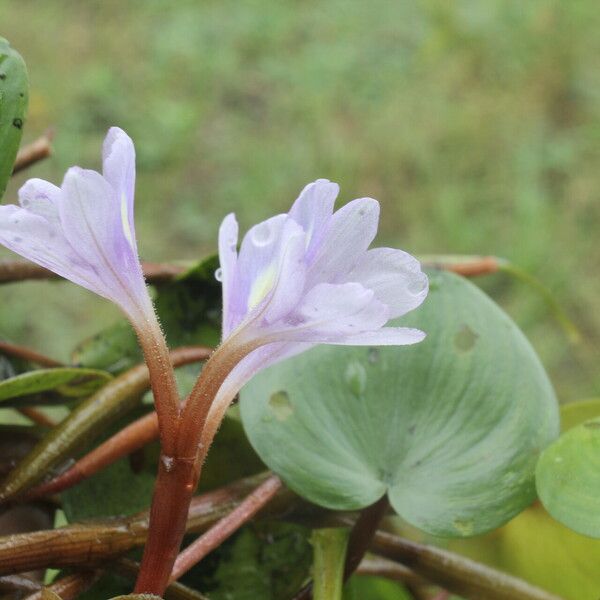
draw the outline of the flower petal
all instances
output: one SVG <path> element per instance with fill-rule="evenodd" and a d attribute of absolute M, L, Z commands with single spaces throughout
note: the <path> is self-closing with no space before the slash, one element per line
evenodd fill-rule
<path fill-rule="evenodd" d="M 307 236 L 307 247 L 306 251 L 307 261 L 309 263 L 320 244 L 333 212 L 334 203 L 339 191 L 339 186 L 326 179 L 320 179 L 309 184 L 303 189 L 298 198 L 294 203 L 289 212 L 289 216 L 302 226 Z"/>
<path fill-rule="evenodd" d="M 50 270 L 102 296 L 106 296 L 106 290 L 93 269 L 88 263 L 82 260 L 64 238 L 61 231 L 43 217 L 27 210 L 13 205 L 0 206 L 0 243 L 15 252 L 37 264 Z"/>
<path fill-rule="evenodd" d="M 25 209 L 32 213 L 43 217 L 50 223 L 56 226 L 59 226 L 59 219 L 58 206 L 61 196 L 61 190 L 56 186 L 46 181 L 36 178 L 28 180 L 18 191 L 20 205 Z"/>
<path fill-rule="evenodd" d="M 269 321 L 276 320 L 281 314 L 289 311 L 298 301 L 304 285 L 302 257 L 305 246 L 305 235 L 303 229 L 292 219 L 285 215 L 279 215 L 257 225 L 248 231 L 242 242 L 238 261 L 236 285 L 236 297 L 232 299 L 232 305 L 237 315 L 243 316 L 250 315 L 253 319 L 257 315 Z"/>
<path fill-rule="evenodd" d="M 377 233 L 379 214 L 379 204 L 376 200 L 368 198 L 362 198 L 350 202 L 334 213 L 330 220 L 328 228 L 320 246 L 316 251 L 316 255 L 309 274 L 309 280 L 311 284 L 326 282 L 336 283 L 344 281 L 344 276 L 357 262 L 359 258 L 368 248 Z"/>
<path fill-rule="evenodd" d="M 307 293 L 301 304 L 294 313 L 291 326 L 280 330 L 273 336 L 277 339 L 327 343 L 353 335 L 382 327 L 388 321 L 388 310 L 386 306 L 374 298 L 374 293 L 357 283 L 347 283 L 342 285 L 326 284 L 319 284 Z"/>
<path fill-rule="evenodd" d="M 219 239 L 218 243 L 219 247 L 220 276 L 217 278 L 222 282 L 223 305 L 223 338 L 227 337 L 233 328 L 231 309 L 231 297 L 235 292 L 235 280 L 237 260 L 238 225 L 234 214 L 232 213 L 226 216 L 221 225 L 219 231 Z"/>
<path fill-rule="evenodd" d="M 149 300 L 135 245 L 132 245 L 121 217 L 120 207 L 112 186 L 97 172 L 73 167 L 67 173 L 62 184 L 62 200 L 59 206 L 60 219 L 65 237 L 70 244 L 84 260 L 94 267 L 99 279 L 104 283 L 105 291 L 103 295 L 118 303 L 129 312 L 141 307 L 143 313 L 149 309 Z"/>
<path fill-rule="evenodd" d="M 124 229 L 129 232 L 125 235 L 131 240 L 131 244 L 135 246 L 134 223 L 134 196 L 136 172 L 135 167 L 135 149 L 132 139 L 121 129 L 113 126 L 108 132 L 103 144 L 103 176 L 114 189 L 119 203 Z"/>
<path fill-rule="evenodd" d="M 395 318 L 405 314 L 420 305 L 428 294 L 428 280 L 426 275 L 421 271 L 420 264 L 414 257 L 403 251 L 390 248 L 375 248 L 365 253 L 347 275 L 347 281 L 355 281 L 374 291 L 376 297 L 390 308 L 390 318 Z"/>
<path fill-rule="evenodd" d="M 388 345 L 409 345 L 418 343 L 427 337 L 425 333 L 417 329 L 402 327 L 384 327 L 376 331 L 362 333 L 350 336 L 340 340 L 331 342 L 332 344 L 345 345 L 367 345 L 371 346 Z"/>

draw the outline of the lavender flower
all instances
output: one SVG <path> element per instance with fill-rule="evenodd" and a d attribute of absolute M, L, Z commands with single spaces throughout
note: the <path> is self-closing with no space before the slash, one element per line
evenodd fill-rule
<path fill-rule="evenodd" d="M 42 179 L 29 179 L 19 191 L 20 207 L 14 205 L 0 206 L 0 243 L 28 259 L 116 303 L 137 327 L 141 327 L 153 313 L 138 256 L 133 217 L 135 174 L 135 152 L 132 140 L 120 128 L 110 128 L 103 145 L 103 174 L 73 166 L 67 172 L 60 188 Z"/>
<path fill-rule="evenodd" d="M 385 327 L 389 320 L 402 316 L 420 305 L 428 294 L 428 281 L 417 260 L 403 251 L 389 248 L 368 249 L 378 231 L 379 203 L 371 198 L 355 199 L 334 213 L 333 208 L 339 186 L 326 180 L 318 180 L 305 187 L 288 214 L 278 215 L 251 228 L 245 236 L 237 253 L 238 227 L 233 213 L 227 216 L 221 226 L 219 236 L 220 270 L 216 273 L 223 286 L 223 346 L 254 345 L 254 349 L 238 363 L 224 381 L 210 410 L 207 429 L 203 434 L 204 443 L 208 443 L 228 404 L 243 385 L 258 371 L 280 360 L 306 350 L 317 344 L 362 345 L 403 345 L 417 343 L 426 336 L 422 331 L 404 327 Z"/>
<path fill-rule="evenodd" d="M 333 206 L 339 187 L 326 180 L 319 180 L 305 187 L 288 214 L 277 215 L 251 228 L 244 238 L 237 255 L 237 224 L 232 214 L 226 217 L 221 227 L 219 238 L 220 271 L 218 275 L 223 285 L 223 336 L 260 340 L 261 344 L 276 343 L 367 345 L 396 345 L 417 343 L 424 338 L 423 332 L 405 327 L 384 327 L 389 320 L 400 316 L 419 306 L 427 295 L 428 281 L 417 260 L 403 251 L 389 248 L 368 249 L 377 232 L 379 213 L 379 202 L 369 198 L 354 200 L 334 213 Z"/>

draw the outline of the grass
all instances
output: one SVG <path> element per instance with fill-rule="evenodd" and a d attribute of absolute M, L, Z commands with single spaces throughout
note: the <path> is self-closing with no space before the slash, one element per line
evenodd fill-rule
<path fill-rule="evenodd" d="M 118 123 L 134 137 L 138 151 L 137 225 L 142 254 L 149 259 L 195 258 L 214 250 L 217 226 L 224 215 L 235 210 L 243 226 L 286 209 L 304 184 L 320 176 L 341 182 L 343 201 L 366 195 L 380 199 L 384 213 L 379 241 L 417 253 L 495 254 L 509 259 L 542 279 L 581 329 L 584 340 L 576 347 L 570 346 L 538 296 L 519 284 L 497 275 L 481 283 L 523 327 L 543 359 L 563 400 L 600 395 L 599 347 L 600 247 L 596 242 L 600 216 L 600 103 L 598 11 L 594 1 L 566 2 L 560 0 L 390 1 L 177 1 L 52 1 L 6 0 L 0 4 L 0 30 L 27 59 L 32 85 L 28 140 L 52 125 L 56 131 L 56 156 L 26 174 L 58 181 L 69 165 L 98 166 L 100 142 L 108 126 Z M 113 308 L 68 284 L 33 284 L 1 288 L 0 333 L 64 358 L 76 340 L 115 318 Z M 6 200 L 12 200 L 25 176 L 12 183 Z"/>

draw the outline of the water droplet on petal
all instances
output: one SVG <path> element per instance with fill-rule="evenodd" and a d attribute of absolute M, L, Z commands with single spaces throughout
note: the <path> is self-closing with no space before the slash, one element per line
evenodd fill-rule
<path fill-rule="evenodd" d="M 268 222 L 264 222 L 255 226 L 252 230 L 250 234 L 251 239 L 255 246 L 262 247 L 269 245 L 273 241 L 274 233 L 273 229 Z"/>
<path fill-rule="evenodd" d="M 367 382 L 367 374 L 364 366 L 359 361 L 353 361 L 348 364 L 344 375 L 344 379 L 350 390 L 354 395 L 358 397 L 363 395 L 365 391 Z"/>
<path fill-rule="evenodd" d="M 222 282 L 223 278 L 223 272 L 222 268 L 217 268 L 214 274 L 216 280 L 220 282 Z"/>
<path fill-rule="evenodd" d="M 13 242 L 18 243 L 22 242 L 22 238 L 18 236 L 14 236 L 16 237 L 13 237 Z"/>

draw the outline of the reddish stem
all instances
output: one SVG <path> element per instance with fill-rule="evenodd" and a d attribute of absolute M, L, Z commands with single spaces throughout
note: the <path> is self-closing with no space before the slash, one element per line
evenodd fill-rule
<path fill-rule="evenodd" d="M 48 132 L 31 143 L 19 149 L 14 163 L 12 175 L 13 175 L 37 162 L 42 160 L 50 156 L 52 152 L 51 140 L 53 136 L 52 130 Z"/>
<path fill-rule="evenodd" d="M 75 485 L 81 481 L 89 477 L 123 457 L 143 447 L 158 437 L 158 421 L 156 412 L 152 412 L 133 422 L 83 457 L 65 471 L 53 479 L 34 488 L 27 495 L 28 499 L 41 497 L 58 493 Z"/>
<path fill-rule="evenodd" d="M 179 395 L 175 380 L 174 371 L 166 341 L 154 312 L 152 310 L 141 320 L 132 320 L 135 326 L 146 364 L 148 368 L 151 388 L 153 393 L 155 409 L 158 417 L 161 448 L 166 455 L 172 455 L 175 449 L 180 414 Z"/>
<path fill-rule="evenodd" d="M 181 412 L 176 433 L 174 452 L 162 445 L 163 450 L 150 513 L 150 527 L 135 592 L 162 595 L 166 587 L 185 532 L 185 524 L 191 498 L 198 481 L 202 464 L 210 444 L 199 444 L 210 407 L 224 381 L 234 367 L 256 346 L 252 344 L 237 345 L 233 337 L 217 349 L 205 365 Z M 159 414 L 159 427 L 163 432 Z"/>
<path fill-rule="evenodd" d="M 29 348 L 4 341 L 0 341 L 0 353 L 13 357 L 32 362 L 45 367 L 59 367 L 64 366 L 64 364 L 51 358 L 41 354 Z"/>
<path fill-rule="evenodd" d="M 255 516 L 264 506 L 270 502 L 283 485 L 278 476 L 272 475 L 252 492 L 230 513 L 219 521 L 205 533 L 186 548 L 177 558 L 169 581 L 175 581 L 179 578 L 227 539 L 243 525 Z"/>
<path fill-rule="evenodd" d="M 199 473 L 195 467 L 195 456 L 188 458 L 161 456 L 150 512 L 150 524 L 139 575 L 133 593 L 147 593 L 162 596 L 167 586 L 185 531 L 189 505 L 198 480 Z"/>
<path fill-rule="evenodd" d="M 31 280 L 62 279 L 59 275 L 34 263 L 24 260 L 19 260 L 4 259 L 0 261 L 0 284 Z M 186 270 L 186 266 L 176 264 L 143 262 L 142 265 L 145 278 L 148 283 L 159 283 L 172 280 Z"/>
<path fill-rule="evenodd" d="M 35 423 L 44 427 L 48 427 L 50 428 L 56 425 L 55 421 L 53 420 L 43 412 L 35 408 L 31 407 L 22 407 L 17 409 L 18 412 Z"/>

